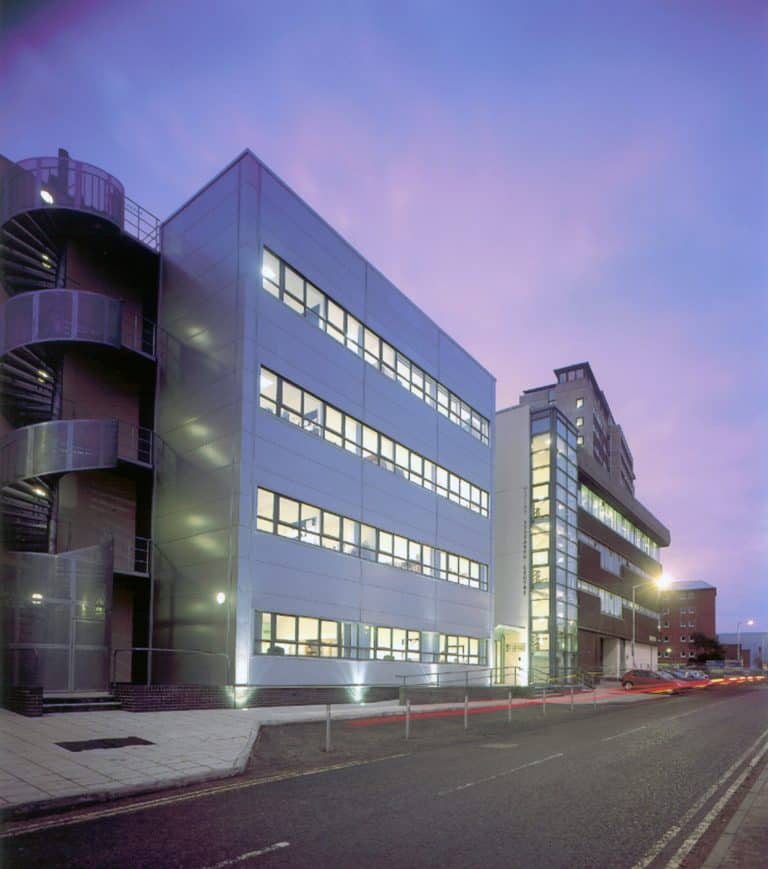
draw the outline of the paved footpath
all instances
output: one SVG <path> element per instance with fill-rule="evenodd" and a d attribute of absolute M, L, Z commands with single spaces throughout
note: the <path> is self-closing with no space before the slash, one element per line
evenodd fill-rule
<path fill-rule="evenodd" d="M 30 719 L 0 708 L 0 813 L 7 817 L 22 811 L 55 808 L 91 800 L 111 798 L 235 775 L 244 771 L 260 726 L 296 722 L 322 721 L 326 713 L 326 706 L 298 706 L 226 710 L 207 710 L 137 713 L 110 711 L 50 714 Z M 404 708 L 393 701 L 377 703 L 333 706 L 333 719 L 366 718 L 374 716 L 403 716 Z M 58 745 L 63 742 L 135 737 L 151 743 L 115 748 L 97 748 L 74 752 Z M 619 691 L 598 691 L 598 704 L 656 699 L 644 694 L 627 697 Z M 461 709 L 463 704 L 451 703 L 412 707 L 413 715 Z M 470 706 L 473 715 L 488 707 L 498 708 L 500 700 L 472 702 Z M 578 703 L 592 702 L 592 693 L 576 697 Z M 527 705 L 534 701 L 516 698 L 512 706 Z M 550 698 L 548 702 L 569 702 L 562 698 Z"/>
<path fill-rule="evenodd" d="M 752 787 L 744 798 L 727 827 L 703 864 L 702 869 L 764 869 L 768 864 L 768 764 L 766 764 Z"/>
<path fill-rule="evenodd" d="M 461 703 L 412 708 L 422 718 L 458 715 L 452 738 L 443 744 L 426 744 L 427 721 L 417 723 L 416 751 L 292 773 L 189 788 L 146 802 L 131 800 L 4 825 L 0 838 L 12 865 L 223 866 L 263 857 L 278 866 L 360 865 L 363 854 L 373 855 L 370 866 L 399 861 L 399 865 L 426 865 L 431 859 L 446 865 L 535 865 L 604 867 L 765 869 L 768 814 L 768 692 L 739 687 L 674 698 L 598 693 L 596 703 L 643 703 L 641 708 L 572 715 L 565 708 L 546 716 L 536 708 L 516 718 L 513 732 L 505 727 L 506 715 L 483 714 L 500 707 L 498 700 L 470 704 L 469 734 L 461 735 Z M 158 767 L 195 760 L 217 778 L 216 761 L 232 770 L 261 724 L 322 720 L 324 707 L 135 714 L 115 712 L 67 714 L 31 719 L 0 713 L 0 733 L 9 720 L 26 756 L 25 776 L 48 755 L 63 757 L 58 738 L 154 737 L 156 744 L 68 753 L 72 763 L 94 769 L 91 758 L 128 757 L 150 768 L 133 773 L 140 781 L 121 785 L 117 769 L 111 791 L 79 789 L 64 804 L 95 794 L 124 795 L 129 788 L 169 787 L 173 780 L 158 778 Z M 403 708 L 391 703 L 334 708 L 332 717 L 365 720 L 391 743 L 401 731 Z M 302 732 L 281 730 L 272 735 L 290 759 L 294 740 L 316 739 L 323 730 L 314 724 Z M 703 837 L 724 809 L 735 812 L 713 848 Z M 680 774 L 666 794 L 658 793 L 658 777 L 672 760 Z M 699 739 L 689 740 L 690 715 L 703 724 Z M 109 862 L 93 863 L 95 841 Z M 736 719 L 750 725 L 730 732 L 736 703 Z M 549 834 L 545 844 L 536 832 L 545 821 Z M 146 836 L 148 829 L 163 828 L 164 837 Z M 439 799 L 461 791 L 461 799 Z M 567 705 L 568 697 L 548 701 Z M 582 695 L 577 704 L 593 702 Z"/>

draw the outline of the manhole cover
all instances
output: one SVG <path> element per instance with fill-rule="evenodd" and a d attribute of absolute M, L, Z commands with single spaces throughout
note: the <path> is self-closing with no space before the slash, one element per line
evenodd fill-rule
<path fill-rule="evenodd" d="M 119 748 L 136 745 L 153 745 L 154 743 L 138 737 L 127 737 L 123 738 L 107 738 L 78 741 L 71 741 L 55 743 L 59 746 L 71 752 L 77 752 L 95 749 L 108 749 Z"/>
<path fill-rule="evenodd" d="M 508 749 L 512 749 L 518 747 L 518 744 L 514 743 L 489 743 L 484 745 L 481 747 L 492 749 L 501 749 L 499 750 Z"/>

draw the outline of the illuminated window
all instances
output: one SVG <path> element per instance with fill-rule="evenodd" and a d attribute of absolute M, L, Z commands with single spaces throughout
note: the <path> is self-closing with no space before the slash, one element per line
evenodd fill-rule
<path fill-rule="evenodd" d="M 583 407 L 584 403 L 584 401 L 583 397 L 580 397 L 576 398 L 576 407 L 577 409 Z"/>
<path fill-rule="evenodd" d="M 257 530 L 341 552 L 348 555 L 373 561 L 480 590 L 488 591 L 488 565 L 483 563 L 421 543 L 302 502 L 259 488 L 257 494 Z"/>
<path fill-rule="evenodd" d="M 438 636 L 411 629 L 386 626 L 373 626 L 360 623 L 344 622 L 309 616 L 263 612 L 256 612 L 255 623 L 254 654 L 308 657 L 339 657 L 364 660 L 435 662 L 487 665 L 487 639 L 443 634 L 439 636 L 439 652 L 434 644 L 438 640 Z"/>
<path fill-rule="evenodd" d="M 261 408 L 308 432 L 367 460 L 465 508 L 484 516 L 489 516 L 489 493 L 473 483 L 442 467 L 333 406 L 263 366 L 260 372 L 260 404 Z"/>
<path fill-rule="evenodd" d="M 449 663 L 478 664 L 487 662 L 486 645 L 486 640 L 464 636 L 440 634 L 440 660 Z"/>
<path fill-rule="evenodd" d="M 311 323 L 384 374 L 484 444 L 489 445 L 490 424 L 487 419 L 373 332 L 269 250 L 264 247 L 262 265 L 262 287 Z"/>
<path fill-rule="evenodd" d="M 584 423 L 584 418 L 582 417 L 576 417 L 575 422 L 576 427 L 580 427 L 579 428 L 583 427 Z"/>

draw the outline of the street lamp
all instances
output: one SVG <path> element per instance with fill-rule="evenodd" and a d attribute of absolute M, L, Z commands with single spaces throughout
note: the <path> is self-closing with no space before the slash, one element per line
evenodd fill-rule
<path fill-rule="evenodd" d="M 636 668 L 636 589 L 650 585 L 655 585 L 658 590 L 663 590 L 669 587 L 671 579 L 667 574 L 664 574 L 653 580 L 637 584 L 632 586 L 632 637 L 631 648 L 632 668 Z"/>
<path fill-rule="evenodd" d="M 737 621 L 737 658 L 739 662 L 739 666 L 743 668 L 742 654 L 741 656 L 740 629 L 742 621 Z M 744 621 L 747 626 L 753 626 L 755 622 L 751 618 Z"/>

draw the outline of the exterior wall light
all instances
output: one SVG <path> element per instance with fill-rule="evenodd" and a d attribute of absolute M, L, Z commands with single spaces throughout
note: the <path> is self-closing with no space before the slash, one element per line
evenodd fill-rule
<path fill-rule="evenodd" d="M 43 188 L 40 192 L 40 196 L 44 203 L 48 205 L 54 204 L 54 198 L 52 194 L 48 190 Z"/>
<path fill-rule="evenodd" d="M 225 603 L 226 599 L 226 595 L 222 592 L 218 592 L 215 599 L 217 604 L 221 605 Z"/>

